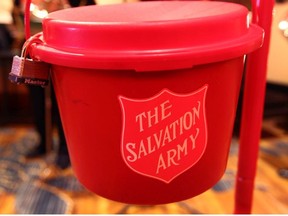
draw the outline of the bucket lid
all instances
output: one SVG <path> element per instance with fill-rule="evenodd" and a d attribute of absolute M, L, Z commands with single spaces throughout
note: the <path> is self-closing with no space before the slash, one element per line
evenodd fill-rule
<path fill-rule="evenodd" d="M 32 56 L 48 63 L 59 65 L 82 68 L 115 69 L 132 69 L 138 71 L 166 70 L 191 67 L 197 64 L 204 64 L 238 57 L 253 51 L 261 46 L 263 41 L 263 30 L 259 27 L 249 23 L 247 8 L 238 4 L 223 2 L 199 1 L 158 1 L 154 2 L 141 2 L 99 6 L 88 6 L 57 11 L 49 14 L 43 21 L 43 44 L 39 44 L 33 47 Z"/>

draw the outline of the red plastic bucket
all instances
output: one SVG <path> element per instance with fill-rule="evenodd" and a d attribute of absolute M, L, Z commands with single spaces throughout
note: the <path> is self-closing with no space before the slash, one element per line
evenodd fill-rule
<path fill-rule="evenodd" d="M 140 204 L 156 204 L 173 202 L 190 198 L 210 188 L 220 179 L 225 170 L 230 143 L 241 80 L 245 55 L 259 48 L 263 39 L 263 30 L 256 25 L 249 25 L 247 8 L 237 4 L 218 2 L 176 1 L 178 2 L 147 2 L 102 6 L 92 6 L 62 10 L 48 15 L 43 22 L 43 44 L 34 45 L 31 53 L 33 57 L 52 64 L 52 77 L 73 167 L 80 182 L 90 190 L 104 197 L 121 202 Z"/>

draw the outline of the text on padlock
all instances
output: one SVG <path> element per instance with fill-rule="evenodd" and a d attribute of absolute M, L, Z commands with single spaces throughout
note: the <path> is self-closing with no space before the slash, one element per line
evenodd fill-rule
<path fill-rule="evenodd" d="M 40 61 L 36 61 L 31 59 L 25 58 L 24 57 L 14 56 L 11 71 L 9 74 L 9 80 L 14 83 L 21 84 L 26 84 L 44 86 L 48 85 L 49 81 L 50 68 L 50 64 Z"/>

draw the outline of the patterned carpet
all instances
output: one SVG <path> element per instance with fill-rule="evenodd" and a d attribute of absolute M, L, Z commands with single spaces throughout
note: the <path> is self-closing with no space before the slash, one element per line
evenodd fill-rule
<path fill-rule="evenodd" d="M 6 193 L 15 194 L 16 199 L 15 204 L 15 209 L 16 213 L 25 214 L 45 214 L 43 213 L 56 214 L 71 213 L 72 200 L 61 191 L 74 192 L 81 192 L 85 190 L 72 173 L 61 176 L 61 175 L 54 176 L 50 178 L 42 178 L 49 166 L 56 157 L 52 153 L 49 157 L 26 161 L 24 155 L 37 145 L 37 135 L 33 129 L 19 129 L 11 127 L 0 128 L 1 145 L 0 148 L 0 193 Z M 3 139 L 8 137 L 15 137 L 10 142 L 6 138 L 6 143 Z M 21 135 L 22 131 L 25 134 Z"/>
<path fill-rule="evenodd" d="M 30 127 L 10 127 L 0 127 L 0 194 L 13 194 L 15 197 L 15 213 L 26 214 L 45 214 L 43 213 L 55 214 L 74 213 L 74 201 L 69 194 L 83 194 L 88 193 L 85 189 L 74 176 L 71 169 L 60 173 L 56 172 L 47 174 L 47 170 L 51 172 L 52 165 L 56 156 L 52 154 L 46 157 L 33 160 L 26 160 L 24 156 L 27 153 L 37 145 L 38 139 L 36 132 Z M 269 139 L 268 145 L 261 145 L 260 149 L 261 157 L 273 159 L 277 158 L 285 162 L 274 167 L 280 178 L 288 180 L 287 162 L 288 154 L 288 139 L 280 139 L 284 135 L 288 137 L 287 130 L 275 125 L 280 122 L 269 122 L 264 123 L 263 136 Z M 216 193 L 221 193 L 232 190 L 235 185 L 236 170 L 228 166 L 224 175 L 220 181 L 211 189 Z M 193 207 L 185 202 L 176 203 L 183 213 L 201 213 L 201 210 Z M 237 157 L 238 149 L 238 140 L 233 138 L 230 150 L 230 157 Z M 130 205 L 124 205 L 115 212 L 118 213 L 135 213 Z M 256 186 L 259 190 L 266 191 L 267 187 L 257 183 Z M 57 134 L 53 138 L 54 145 L 57 145 Z M 274 123 L 273 132 L 268 129 Z M 280 138 L 276 138 L 278 133 Z"/>

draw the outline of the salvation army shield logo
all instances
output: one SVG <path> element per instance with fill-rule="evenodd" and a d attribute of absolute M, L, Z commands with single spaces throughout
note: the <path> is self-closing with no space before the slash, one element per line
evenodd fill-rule
<path fill-rule="evenodd" d="M 128 167 L 139 174 L 160 180 L 166 183 L 168 183 L 186 171 L 198 162 L 202 156 L 206 148 L 207 140 L 207 127 L 205 109 L 205 102 L 208 85 L 206 85 L 201 88 L 189 94 L 178 94 L 166 89 L 151 98 L 143 99 L 133 99 L 122 96 L 119 97 L 123 117 L 122 128 L 121 152 L 124 160 Z"/>

